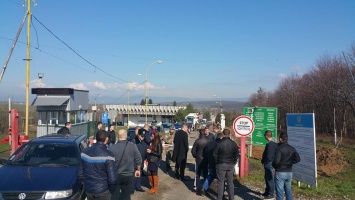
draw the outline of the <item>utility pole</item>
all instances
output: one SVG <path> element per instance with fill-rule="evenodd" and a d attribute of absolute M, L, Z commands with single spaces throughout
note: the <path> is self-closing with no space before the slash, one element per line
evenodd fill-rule
<path fill-rule="evenodd" d="M 30 78 L 30 38 L 31 12 L 31 0 L 27 0 L 27 45 L 26 62 L 26 104 L 25 123 L 25 135 L 28 136 L 29 118 L 29 96 Z"/>

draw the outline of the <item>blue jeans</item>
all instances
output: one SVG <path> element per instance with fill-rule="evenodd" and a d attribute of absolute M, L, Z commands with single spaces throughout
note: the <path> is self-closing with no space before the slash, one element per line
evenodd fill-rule
<path fill-rule="evenodd" d="M 267 195 L 275 196 L 274 195 L 275 182 L 273 172 L 274 168 L 272 166 L 272 162 L 267 162 L 269 163 L 264 164 L 264 178 L 266 186 L 265 193 Z"/>
<path fill-rule="evenodd" d="M 208 175 L 205 180 L 203 184 L 203 187 L 201 187 L 205 190 L 207 190 L 210 186 L 213 181 L 216 177 L 217 176 L 216 172 L 216 168 L 209 168 L 208 171 Z"/>
<path fill-rule="evenodd" d="M 284 198 L 284 190 L 286 195 L 286 200 L 290 200 L 294 199 L 292 197 L 291 183 L 292 179 L 292 172 L 276 172 L 275 178 L 276 188 L 276 200 L 283 200 Z"/>

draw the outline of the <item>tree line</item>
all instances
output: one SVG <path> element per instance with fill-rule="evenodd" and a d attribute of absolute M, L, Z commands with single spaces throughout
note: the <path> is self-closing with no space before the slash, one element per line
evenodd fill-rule
<path fill-rule="evenodd" d="M 323 55 L 317 60 L 315 65 L 309 72 L 302 75 L 294 74 L 283 79 L 278 85 L 274 91 L 270 92 L 260 87 L 257 92 L 252 94 L 248 99 L 247 106 L 272 107 L 278 107 L 278 118 L 279 125 L 284 129 L 286 126 L 286 113 L 315 113 L 316 131 L 320 133 L 332 133 L 336 130 L 337 133 L 350 134 L 354 134 L 355 116 L 355 81 L 354 77 L 355 73 L 355 43 L 350 46 L 350 51 L 340 53 L 339 55 Z"/>

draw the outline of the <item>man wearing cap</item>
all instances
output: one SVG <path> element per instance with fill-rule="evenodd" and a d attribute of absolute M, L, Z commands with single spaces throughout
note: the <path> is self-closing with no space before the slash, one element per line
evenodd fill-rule
<path fill-rule="evenodd" d="M 162 140 L 165 142 L 163 143 L 169 145 L 164 149 L 166 157 L 166 161 L 165 159 L 166 165 L 166 171 L 170 170 L 171 168 L 170 163 L 171 157 L 172 159 L 173 145 L 172 147 L 175 134 L 175 128 L 176 127 L 172 126 L 169 128 L 169 132 L 164 134 Z"/>

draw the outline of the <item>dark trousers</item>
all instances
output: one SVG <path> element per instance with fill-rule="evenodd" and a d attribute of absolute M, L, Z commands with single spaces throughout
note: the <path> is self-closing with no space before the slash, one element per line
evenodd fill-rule
<path fill-rule="evenodd" d="M 274 171 L 273 173 L 274 168 L 272 166 L 272 162 L 267 162 L 269 163 L 264 164 L 264 178 L 266 186 L 265 193 L 266 195 L 270 195 L 273 196 L 274 194 L 275 188 Z"/>
<path fill-rule="evenodd" d="M 142 180 L 142 176 L 137 177 L 132 176 L 134 177 L 132 178 L 133 180 L 131 185 L 132 191 L 139 190 L 143 189 L 142 188 L 142 183 L 141 185 Z M 143 173 L 143 172 L 141 169 L 141 176 Z M 145 165 L 140 165 L 143 166 Z"/>
<path fill-rule="evenodd" d="M 200 181 L 201 175 L 202 175 L 205 180 L 208 174 L 208 163 L 207 163 L 204 161 L 202 161 L 196 160 L 195 165 L 195 182 L 196 190 L 198 190 L 202 189 L 202 185 Z"/>
<path fill-rule="evenodd" d="M 234 177 L 233 178 L 234 168 L 234 164 L 221 163 L 216 165 L 217 178 L 218 182 L 218 187 L 217 191 L 218 195 L 218 200 L 222 200 L 223 199 L 224 189 L 224 182 L 226 181 L 228 185 L 227 187 L 228 189 L 228 193 L 229 199 L 234 199 L 234 185 L 233 181 Z"/>
<path fill-rule="evenodd" d="M 109 190 L 106 191 L 98 194 L 94 194 L 86 192 L 87 199 L 90 200 L 110 200 L 111 198 L 111 194 Z"/>
<path fill-rule="evenodd" d="M 166 159 L 165 160 L 167 168 L 170 168 L 170 160 L 172 160 L 172 152 L 169 148 L 171 147 L 169 147 L 165 150 L 166 152 Z"/>
<path fill-rule="evenodd" d="M 186 161 L 188 160 L 184 159 L 179 163 L 176 163 L 175 166 L 175 171 L 176 175 L 175 173 L 176 178 L 177 178 L 180 179 L 178 178 L 184 179 L 185 170 L 186 166 Z"/>
<path fill-rule="evenodd" d="M 126 176 L 118 175 L 117 180 L 117 185 L 115 190 L 112 196 L 111 200 L 120 200 L 118 199 L 126 200 L 130 200 L 131 187 L 133 178 L 133 174 L 132 176 Z"/>

